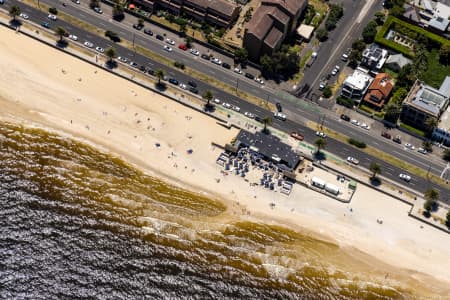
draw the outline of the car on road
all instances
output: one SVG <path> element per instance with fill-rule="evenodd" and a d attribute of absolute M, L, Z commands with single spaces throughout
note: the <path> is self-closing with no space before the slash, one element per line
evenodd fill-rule
<path fill-rule="evenodd" d="M 41 26 L 46 28 L 50 28 L 50 24 L 47 22 L 43 22 L 42 21 Z"/>
<path fill-rule="evenodd" d="M 120 56 L 119 55 L 118 60 L 124 63 L 127 63 L 128 59 L 124 57 Z"/>
<path fill-rule="evenodd" d="M 197 87 L 197 83 L 191 80 L 189 82 L 188 80 L 188 85 L 192 86 L 193 87 Z"/>
<path fill-rule="evenodd" d="M 211 62 L 215 64 L 220 65 L 222 64 L 222 61 L 220 59 L 216 58 L 212 58 L 211 61 Z"/>
<path fill-rule="evenodd" d="M 398 135 L 394 138 L 393 137 L 393 141 L 399 144 L 403 143 L 401 141 L 401 137 L 402 136 Z"/>
<path fill-rule="evenodd" d="M 326 138 L 326 134 L 325 133 L 320 131 L 316 131 L 316 136 L 318 136 L 322 138 Z"/>
<path fill-rule="evenodd" d="M 169 84 L 170 83 L 178 86 L 179 84 L 178 80 L 177 80 L 174 78 L 169 78 L 168 82 L 169 80 Z"/>
<path fill-rule="evenodd" d="M 349 48 L 342 54 L 341 59 L 342 61 L 347 62 L 352 49 L 350 48 Z"/>
<path fill-rule="evenodd" d="M 76 4 L 80 4 L 80 0 L 72 0 L 72 2 Z"/>
<path fill-rule="evenodd" d="M 172 48 L 170 46 L 166 45 L 164 45 L 164 50 L 168 52 L 172 52 Z"/>
<path fill-rule="evenodd" d="M 67 37 L 70 39 L 76 41 L 78 40 L 78 37 L 75 35 L 71 34 Z"/>
<path fill-rule="evenodd" d="M 298 140 L 302 141 L 304 140 L 304 136 L 301 134 L 295 131 L 294 131 L 292 132 L 291 132 L 290 136 Z"/>
<path fill-rule="evenodd" d="M 401 173 L 400 175 L 399 173 L 399 178 L 407 182 L 410 182 L 411 180 L 411 176 L 410 176 L 406 174 Z"/>
<path fill-rule="evenodd" d="M 231 69 L 231 65 L 227 63 L 223 62 L 222 64 L 222 68 L 223 67 L 227 69 Z"/>
<path fill-rule="evenodd" d="M 351 120 L 351 124 L 352 124 L 356 126 L 360 126 L 361 124 L 358 120 L 354 119 Z"/>
<path fill-rule="evenodd" d="M 132 62 L 129 63 L 131 67 L 136 68 L 138 68 L 138 64 L 134 62 L 130 61 Z"/>
<path fill-rule="evenodd" d="M 175 45 L 175 41 L 172 40 L 168 38 L 166 38 L 165 42 L 171 45 Z"/>
<path fill-rule="evenodd" d="M 412 144 L 408 143 L 405 143 L 404 147 L 405 145 L 405 148 L 409 149 L 414 150 L 415 148 Z"/>
<path fill-rule="evenodd" d="M 370 126 L 368 124 L 364 123 L 363 123 L 359 126 L 362 128 L 366 130 L 370 130 Z"/>
<path fill-rule="evenodd" d="M 229 109 L 232 108 L 232 105 L 226 102 L 224 102 L 223 101 L 222 106 Z"/>
<path fill-rule="evenodd" d="M 323 77 L 325 78 L 322 78 L 319 84 L 319 90 L 324 90 L 327 85 L 328 81 L 327 83 L 327 78 Z"/>
<path fill-rule="evenodd" d="M 5 0 L 0 0 L 0 5 L 3 5 L 5 2 Z"/>
<path fill-rule="evenodd" d="M 347 156 L 347 161 L 353 164 L 357 165 L 359 164 L 359 160 L 356 159 L 356 158 L 349 156 L 348 158 Z"/>
<path fill-rule="evenodd" d="M 391 135 L 387 132 L 383 131 L 381 134 L 381 136 L 387 138 L 387 139 L 391 139 Z"/>
<path fill-rule="evenodd" d="M 137 30 L 141 30 L 143 27 L 144 29 L 144 25 L 140 24 L 133 24 L 133 26 L 132 24 L 133 28 Z"/>
<path fill-rule="evenodd" d="M 84 47 L 85 46 L 89 48 L 93 48 L 94 45 L 92 45 L 94 44 L 88 41 L 85 41 L 84 43 Z"/>
<path fill-rule="evenodd" d="M 178 48 L 184 51 L 185 51 L 189 48 L 184 44 L 179 44 Z"/>
<path fill-rule="evenodd" d="M 234 70 L 235 73 L 239 74 L 243 74 L 242 70 L 241 69 L 236 67 Z"/>
<path fill-rule="evenodd" d="M 197 88 L 191 86 L 190 88 L 189 86 L 189 91 L 195 94 L 199 94 L 197 93 L 199 92 Z"/>
<path fill-rule="evenodd" d="M 149 29 L 144 29 L 144 33 L 148 35 L 153 36 L 153 31 Z"/>
<path fill-rule="evenodd" d="M 105 50 L 101 47 L 98 46 L 94 49 L 97 51 L 101 53 L 104 53 Z"/>
<path fill-rule="evenodd" d="M 253 74 L 249 73 L 245 73 L 245 77 L 246 77 L 253 80 L 255 77 Z"/>
<path fill-rule="evenodd" d="M 274 117 L 280 120 L 285 121 L 286 121 L 287 117 L 286 115 L 280 112 L 274 112 Z"/>
<path fill-rule="evenodd" d="M 280 103 L 278 102 L 277 101 L 276 106 L 278 112 L 282 112 L 282 107 Z"/>
<path fill-rule="evenodd" d="M 255 79 L 256 82 L 262 85 L 264 84 L 264 82 L 261 78 L 257 77 Z"/>
<path fill-rule="evenodd" d="M 150 75 L 154 76 L 155 75 L 155 71 L 153 69 L 149 68 L 148 67 L 147 73 Z"/>
<path fill-rule="evenodd" d="M 200 53 L 197 49 L 193 48 L 190 50 L 190 53 L 196 56 L 199 56 L 200 54 Z"/>
<path fill-rule="evenodd" d="M 350 117 L 344 114 L 341 114 L 340 117 L 342 120 L 349 122 L 351 120 Z"/>
<path fill-rule="evenodd" d="M 247 117 L 252 119 L 256 117 L 255 116 L 253 113 L 248 112 L 244 112 L 244 115 Z"/>
<path fill-rule="evenodd" d="M 202 58 L 206 60 L 210 60 L 210 56 L 206 54 L 202 54 L 201 57 Z"/>
<path fill-rule="evenodd" d="M 46 17 L 48 17 L 48 19 L 55 21 L 57 20 L 57 16 L 52 14 L 50 14 Z"/>
<path fill-rule="evenodd" d="M 223 102 L 219 99 L 217 98 L 216 97 L 213 101 L 218 104 L 219 104 Z"/>
<path fill-rule="evenodd" d="M 422 154 L 426 154 L 429 152 L 423 148 L 418 148 L 418 152 Z"/>
<path fill-rule="evenodd" d="M 257 115 L 255 115 L 254 118 L 257 122 L 263 123 L 263 118 Z"/>
<path fill-rule="evenodd" d="M 94 7 L 93 9 L 96 13 L 100 14 L 104 13 L 103 12 L 100 7 Z"/>
<path fill-rule="evenodd" d="M 340 68 L 337 64 L 332 71 L 331 74 L 332 75 L 334 76 L 335 75 L 339 72 Z"/>
<path fill-rule="evenodd" d="M 180 82 L 179 87 L 185 90 L 189 89 L 188 88 L 188 86 L 186 84 L 182 83 L 181 84 Z"/>
<path fill-rule="evenodd" d="M 143 65 L 142 65 L 139 67 L 140 71 L 141 71 L 145 73 L 147 70 L 145 66 Z"/>
<path fill-rule="evenodd" d="M 158 34 L 156 35 L 156 39 L 163 41 L 164 39 L 164 37 L 162 35 Z"/>
<path fill-rule="evenodd" d="M 28 15 L 24 13 L 20 13 L 20 15 L 19 16 L 24 19 L 26 20 L 30 18 L 29 17 Z"/>
<path fill-rule="evenodd" d="M 234 111 L 239 112 L 241 111 L 239 110 L 241 110 L 239 106 L 233 105 L 232 108 Z"/>

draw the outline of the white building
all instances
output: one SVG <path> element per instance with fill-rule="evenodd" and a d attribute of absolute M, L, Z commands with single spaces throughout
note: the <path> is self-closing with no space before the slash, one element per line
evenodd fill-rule
<path fill-rule="evenodd" d="M 432 138 L 438 142 L 446 146 L 450 146 L 450 106 L 448 106 L 446 110 L 442 115 L 437 126 L 433 131 Z M 450 76 L 447 76 L 440 88 L 439 91 L 441 93 L 449 98 L 450 98 Z"/>
<path fill-rule="evenodd" d="M 357 68 L 353 74 L 347 77 L 343 84 L 341 94 L 342 97 L 353 99 L 358 102 L 360 102 L 367 90 L 369 86 L 373 79 L 372 77 L 365 72 L 361 68 Z"/>
<path fill-rule="evenodd" d="M 361 65 L 366 67 L 373 71 L 378 71 L 382 68 L 388 57 L 388 51 L 385 49 L 380 48 L 377 44 L 372 44 L 371 46 L 363 51 L 362 56 Z"/>

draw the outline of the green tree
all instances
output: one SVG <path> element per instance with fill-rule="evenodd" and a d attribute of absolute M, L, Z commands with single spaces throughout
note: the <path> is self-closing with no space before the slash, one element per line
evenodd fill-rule
<path fill-rule="evenodd" d="M 446 161 L 450 162 L 450 149 L 445 149 L 447 150 L 444 150 L 442 158 Z"/>
<path fill-rule="evenodd" d="M 428 141 L 423 141 L 422 146 L 427 152 L 431 152 L 433 151 L 432 144 L 431 142 L 427 140 Z"/>
<path fill-rule="evenodd" d="M 158 85 L 162 84 L 161 83 L 161 79 L 164 78 L 165 74 L 163 70 L 162 69 L 158 69 L 155 71 L 155 75 L 158 79 Z"/>
<path fill-rule="evenodd" d="M 271 57 L 266 54 L 260 58 L 260 62 L 262 73 L 267 74 L 272 74 L 274 73 L 273 66 L 273 61 Z"/>
<path fill-rule="evenodd" d="M 109 59 L 110 64 L 116 56 L 116 49 L 112 47 L 110 47 L 106 49 L 105 54 Z"/>
<path fill-rule="evenodd" d="M 241 63 L 242 62 L 246 62 L 248 58 L 248 51 L 244 48 L 237 48 L 234 52 L 234 57 L 236 61 Z"/>
<path fill-rule="evenodd" d="M 185 35 L 187 31 L 187 24 L 183 22 L 183 24 L 182 22 L 179 26 L 179 30 L 182 35 Z"/>
<path fill-rule="evenodd" d="M 426 130 L 430 133 L 434 130 L 438 123 L 436 118 L 431 117 L 427 117 L 426 121 L 425 119 L 425 124 Z"/>
<path fill-rule="evenodd" d="M 362 58 L 362 52 L 358 50 L 354 49 L 352 49 L 349 55 L 349 65 L 353 67 L 356 67 L 358 63 Z"/>
<path fill-rule="evenodd" d="M 425 192 L 424 197 L 427 200 L 434 201 L 438 200 L 439 196 L 439 192 L 435 189 L 431 188 Z"/>
<path fill-rule="evenodd" d="M 117 20 L 121 20 L 123 19 L 125 15 L 124 14 L 124 8 L 122 4 L 121 4 L 119 0 L 118 0 L 116 1 L 115 1 L 112 12 L 113 19 Z"/>
<path fill-rule="evenodd" d="M 323 28 L 318 28 L 320 29 L 317 29 L 315 34 L 317 39 L 320 41 L 325 41 L 328 37 L 327 33 L 328 34 L 327 30 Z"/>
<path fill-rule="evenodd" d="M 144 26 L 144 22 L 145 22 L 143 18 L 139 18 L 138 20 L 138 24 L 140 27 Z"/>
<path fill-rule="evenodd" d="M 379 11 L 375 13 L 375 21 L 378 25 L 382 25 L 384 23 L 385 15 L 383 12 Z"/>
<path fill-rule="evenodd" d="M 63 40 L 64 35 L 66 34 L 66 30 L 62 27 L 60 26 L 59 25 L 56 29 L 55 33 L 60 37 L 59 42 L 62 42 Z"/>
<path fill-rule="evenodd" d="M 323 91 L 322 94 L 323 97 L 328 99 L 329 98 L 332 96 L 332 91 L 330 87 L 328 86 L 326 86 Z"/>
<path fill-rule="evenodd" d="M 326 140 L 322 138 L 319 138 L 315 140 L 314 144 L 315 144 L 317 148 L 317 152 L 315 153 L 320 153 L 320 152 L 326 145 Z"/>
<path fill-rule="evenodd" d="M 188 36 L 185 38 L 185 44 L 187 48 L 191 48 L 192 47 L 193 39 L 192 37 Z"/>
<path fill-rule="evenodd" d="M 358 50 L 358 51 L 362 52 L 366 47 L 366 45 L 363 40 L 359 39 L 355 40 L 352 44 L 352 49 Z"/>
<path fill-rule="evenodd" d="M 400 70 L 397 77 L 396 88 L 405 87 L 408 91 L 417 78 L 413 72 L 412 69 L 413 68 L 412 64 L 408 64 L 404 66 L 400 69 Z"/>
<path fill-rule="evenodd" d="M 377 22 L 372 20 L 367 24 L 363 30 L 362 35 L 364 42 L 368 44 L 373 43 L 375 37 L 377 33 Z"/>
<path fill-rule="evenodd" d="M 393 102 L 390 101 L 386 106 L 385 108 L 385 112 L 384 119 L 392 123 L 396 123 L 400 115 L 401 110 L 401 106 L 399 103 Z"/>
<path fill-rule="evenodd" d="M 17 16 L 20 15 L 21 11 L 19 6 L 15 5 L 11 6 L 9 10 L 9 14 L 12 16 L 14 21 L 15 21 Z"/>
<path fill-rule="evenodd" d="M 373 162 L 371 163 L 369 168 L 372 173 L 371 179 L 375 179 L 378 174 L 381 174 L 381 168 L 380 164 Z"/>
<path fill-rule="evenodd" d="M 422 78 L 422 74 L 427 70 L 428 64 L 428 54 L 424 46 L 418 45 L 415 49 L 415 54 L 411 71 L 413 72 L 415 78 Z"/>
<path fill-rule="evenodd" d="M 450 63 L 450 44 L 448 43 L 444 44 L 442 44 L 439 53 L 439 59 L 441 64 L 445 65 L 449 65 Z"/>
<path fill-rule="evenodd" d="M 207 102 L 205 106 L 208 107 L 210 106 L 210 102 L 213 98 L 213 94 L 210 90 L 206 90 L 202 96 Z"/>
<path fill-rule="evenodd" d="M 246 12 L 244 16 L 244 20 L 245 22 L 249 22 L 252 17 L 253 9 L 253 7 L 250 7 Z"/>
<path fill-rule="evenodd" d="M 450 210 L 449 210 L 446 215 L 446 226 L 449 227 L 450 227 Z"/>
<path fill-rule="evenodd" d="M 271 124 L 272 124 L 272 118 L 268 116 L 267 116 L 263 118 L 262 121 L 264 125 L 263 132 L 267 132 L 267 126 Z"/>

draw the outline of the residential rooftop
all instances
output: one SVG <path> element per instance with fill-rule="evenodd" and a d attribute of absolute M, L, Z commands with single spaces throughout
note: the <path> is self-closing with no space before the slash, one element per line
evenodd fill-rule
<path fill-rule="evenodd" d="M 404 102 L 404 103 L 412 106 L 419 110 L 423 111 L 429 114 L 434 116 L 439 117 L 440 113 L 445 109 L 449 99 L 448 95 L 445 95 L 438 90 L 421 82 L 417 80 L 411 89 L 409 93 Z"/>

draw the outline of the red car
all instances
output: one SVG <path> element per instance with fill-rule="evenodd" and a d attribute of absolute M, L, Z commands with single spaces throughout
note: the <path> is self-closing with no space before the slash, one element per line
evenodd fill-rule
<path fill-rule="evenodd" d="M 292 137 L 298 140 L 302 141 L 304 140 L 304 136 L 301 134 L 294 131 L 295 132 L 291 132 L 291 137 Z"/>
<path fill-rule="evenodd" d="M 185 51 L 189 48 L 184 44 L 180 44 L 178 47 L 178 48 L 184 50 Z"/>

